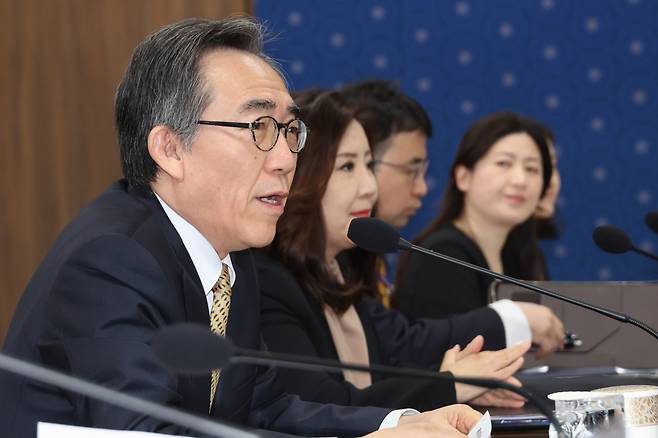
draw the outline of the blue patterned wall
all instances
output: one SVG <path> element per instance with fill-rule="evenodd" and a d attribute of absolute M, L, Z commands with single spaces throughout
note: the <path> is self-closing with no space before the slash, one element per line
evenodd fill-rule
<path fill-rule="evenodd" d="M 562 238 L 545 246 L 549 267 L 555 280 L 637 280 L 658 279 L 658 264 L 634 254 L 616 255 L 604 254 L 591 242 L 592 229 L 607 222 L 624 228 L 639 247 L 657 252 L 658 237 L 644 226 L 644 214 L 658 208 L 658 0 L 390 0 L 386 1 L 314 0 L 256 0 L 255 14 L 266 21 L 276 38 L 267 44 L 267 52 L 283 63 L 293 90 L 311 86 L 334 87 L 356 80 L 373 77 L 397 80 L 405 92 L 419 100 L 428 110 L 437 134 L 430 140 L 430 191 L 422 210 L 403 232 L 410 237 L 435 215 L 447 171 L 457 143 L 468 125 L 489 112 L 505 109 L 519 111 L 548 123 L 556 134 L 563 188 L 559 201 L 559 216 L 564 228 Z"/>

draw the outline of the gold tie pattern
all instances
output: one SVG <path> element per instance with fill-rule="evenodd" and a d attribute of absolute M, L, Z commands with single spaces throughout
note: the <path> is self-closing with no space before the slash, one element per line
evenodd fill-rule
<path fill-rule="evenodd" d="M 386 308 L 390 308 L 390 300 L 392 285 L 387 278 L 387 269 L 386 264 L 383 258 L 379 257 L 376 262 L 376 267 L 378 275 L 377 289 L 382 306 L 383 304 Z"/>
<path fill-rule="evenodd" d="M 228 265 L 223 264 L 222 273 L 212 289 L 214 295 L 212 308 L 210 314 L 210 324 L 212 332 L 220 336 L 225 336 L 226 332 L 231 301 L 231 290 Z M 211 412 L 220 376 L 220 370 L 215 368 L 211 373 L 210 401 L 209 408 Z"/>

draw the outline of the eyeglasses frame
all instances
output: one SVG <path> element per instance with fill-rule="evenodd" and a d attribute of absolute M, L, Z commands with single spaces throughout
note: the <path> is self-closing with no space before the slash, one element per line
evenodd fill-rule
<path fill-rule="evenodd" d="M 248 128 L 251 132 L 253 141 L 257 148 L 263 152 L 267 152 L 273 149 L 277 142 L 282 128 L 285 128 L 284 132 L 284 136 L 289 149 L 291 152 L 296 154 L 304 149 L 310 130 L 306 124 L 300 118 L 294 118 L 286 123 L 281 123 L 271 116 L 262 116 L 251 122 L 237 122 L 223 121 L 199 120 L 195 123 L 202 125 L 241 128 L 243 129 Z M 265 149 L 258 144 L 255 137 L 255 126 L 258 121 L 267 117 L 275 122 L 277 128 L 276 133 L 276 137 L 272 145 L 267 149 Z M 306 128 L 306 135 L 304 139 L 304 143 L 298 150 L 293 150 L 287 140 L 287 136 L 289 125 L 295 121 L 299 121 Z"/>
<path fill-rule="evenodd" d="M 388 166 L 401 171 L 414 177 L 410 180 L 415 183 L 421 176 L 425 176 L 427 172 L 429 165 L 429 159 L 426 159 L 412 163 L 405 164 L 393 163 L 386 161 L 376 159 L 372 161 L 375 169 L 377 165 L 382 164 Z"/>

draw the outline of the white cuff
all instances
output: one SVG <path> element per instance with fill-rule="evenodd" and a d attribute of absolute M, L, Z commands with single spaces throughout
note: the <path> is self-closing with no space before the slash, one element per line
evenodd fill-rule
<path fill-rule="evenodd" d="M 419 411 L 412 409 L 398 409 L 390 412 L 384 419 L 380 425 L 379 430 L 397 427 L 400 417 L 408 415 L 415 415 L 419 413 Z"/>
<path fill-rule="evenodd" d="M 528 341 L 532 340 L 532 336 L 528 320 L 522 310 L 512 301 L 508 299 L 503 299 L 490 304 L 489 307 L 496 311 L 501 319 L 504 327 L 507 347 L 513 346 L 523 341 Z"/>

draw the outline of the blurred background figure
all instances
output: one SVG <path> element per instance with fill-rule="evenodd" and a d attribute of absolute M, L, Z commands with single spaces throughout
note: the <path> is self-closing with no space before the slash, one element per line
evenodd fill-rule
<path fill-rule="evenodd" d="M 462 139 L 452 165 L 439 214 L 414 241 L 418 244 L 447 255 L 502 273 L 529 280 L 543 279 L 544 264 L 535 234 L 533 217 L 539 201 L 549 187 L 552 173 L 551 159 L 544 128 L 538 123 L 515 113 L 501 112 L 483 118 L 470 127 Z M 401 260 L 395 294 L 396 306 L 410 317 L 444 317 L 465 312 L 487 305 L 488 290 L 493 278 L 469 269 L 416 254 L 407 254 Z M 556 324 L 559 330 L 549 330 L 555 333 L 562 330 L 561 323 L 547 308 L 527 303 L 517 303 L 527 314 L 540 313 L 527 318 L 531 321 L 540 316 L 550 325 Z M 523 257 L 515 257 L 511 266 L 504 266 L 503 249 L 506 244 L 523 250 Z"/>

